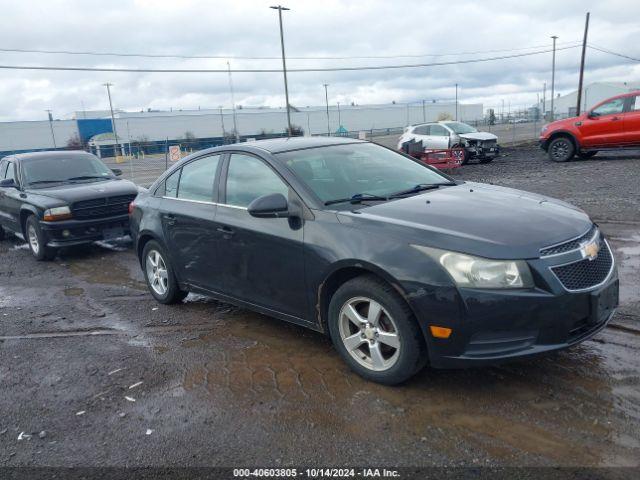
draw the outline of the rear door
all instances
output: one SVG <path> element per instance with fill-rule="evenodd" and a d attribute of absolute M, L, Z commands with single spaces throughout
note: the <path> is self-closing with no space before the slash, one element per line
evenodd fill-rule
<path fill-rule="evenodd" d="M 437 149 L 445 149 L 449 148 L 450 132 L 443 126 L 439 124 L 432 124 L 430 127 L 430 143 L 432 146 L 428 148 Z"/>
<path fill-rule="evenodd" d="M 603 147 L 619 145 L 624 142 L 623 115 L 625 103 L 625 97 L 613 99 L 598 106 L 592 110 L 590 115 L 584 118 L 581 125 L 577 127 L 581 134 L 581 147 Z"/>
<path fill-rule="evenodd" d="M 628 100 L 626 111 L 623 115 L 623 126 L 624 144 L 631 146 L 640 145 L 640 96 L 630 96 Z"/>
<path fill-rule="evenodd" d="M 291 200 L 296 194 L 265 160 L 251 154 L 238 152 L 230 155 L 224 169 L 220 204 L 218 208 L 217 219 L 220 226 L 218 271 L 223 280 L 225 293 L 240 300 L 298 318 L 305 318 L 307 314 L 307 304 L 304 269 L 303 242 L 303 226 L 297 219 L 279 218 L 255 218 L 248 213 L 247 207 L 254 199 L 266 194 L 280 193 Z"/>
<path fill-rule="evenodd" d="M 221 154 L 201 157 L 191 161 L 168 177 L 163 186 L 161 206 L 161 219 L 171 261 L 180 279 L 185 282 L 215 291 L 220 288 L 216 271 L 216 261 L 217 257 L 216 244 L 216 180 L 221 164 Z"/>

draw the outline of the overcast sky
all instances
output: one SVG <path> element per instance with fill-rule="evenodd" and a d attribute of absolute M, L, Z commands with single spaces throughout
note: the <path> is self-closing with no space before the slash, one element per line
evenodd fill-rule
<path fill-rule="evenodd" d="M 402 0 L 314 1 L 289 0 L 290 11 L 283 13 L 287 57 L 431 55 L 483 51 L 487 53 L 430 57 L 332 60 L 290 59 L 287 67 L 376 65 L 435 62 L 507 55 L 547 49 L 551 44 L 550 35 L 557 34 L 559 48 L 581 41 L 586 10 L 591 10 L 589 42 L 636 58 L 640 57 L 640 2 L 636 0 L 579 1 L 537 0 L 531 2 Z M 273 0 L 45 0 L 3 1 L 0 48 L 167 54 L 278 57 L 280 52 L 277 12 L 268 8 Z M 503 99 L 514 107 L 533 104 L 545 81 L 551 84 L 551 53 L 473 64 L 392 70 L 289 74 L 290 102 L 297 106 L 325 104 L 322 83 L 329 83 L 329 101 L 360 104 L 453 99 L 455 82 L 460 83 L 460 100 L 498 107 Z M 75 110 L 109 108 L 103 82 L 112 82 L 113 107 L 127 110 L 231 107 L 226 74 L 128 73 L 30 71 L 0 70 L 0 120 L 32 120 L 46 118 L 45 109 L 52 108 L 57 119 L 67 117 Z M 139 68 L 226 68 L 226 60 L 144 58 L 0 52 L 1 65 L 101 66 Z M 233 74 L 236 104 L 251 106 L 266 105 L 276 107 L 284 105 L 282 74 L 275 73 Z M 640 82 L 640 63 L 588 49 L 585 82 L 618 81 Z M 557 52 L 556 91 L 565 93 L 577 88 L 580 48 Z M 280 60 L 230 59 L 232 68 L 280 68 Z"/>

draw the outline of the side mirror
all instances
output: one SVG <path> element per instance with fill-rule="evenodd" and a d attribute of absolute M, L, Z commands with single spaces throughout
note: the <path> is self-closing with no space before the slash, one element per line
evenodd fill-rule
<path fill-rule="evenodd" d="M 123 172 L 122 171 L 121 169 L 115 168 L 111 168 L 112 171 L 115 176 L 121 176 Z"/>
<path fill-rule="evenodd" d="M 0 180 L 0 188 L 17 188 L 17 184 L 15 183 L 14 179 L 10 178 L 12 179 L 6 179 Z"/>
<path fill-rule="evenodd" d="M 600 116 L 600 114 L 594 111 L 589 111 L 587 117 L 591 119 L 592 119 L 596 118 Z"/>
<path fill-rule="evenodd" d="M 287 199 L 281 193 L 275 193 L 262 196 L 257 198 L 250 203 L 248 207 L 248 213 L 252 216 L 258 218 L 285 218 L 289 216 L 289 207 Z"/>

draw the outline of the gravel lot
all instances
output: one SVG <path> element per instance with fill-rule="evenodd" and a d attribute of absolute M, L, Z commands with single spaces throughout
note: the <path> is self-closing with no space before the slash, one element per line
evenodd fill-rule
<path fill-rule="evenodd" d="M 438 371 L 427 369 L 406 385 L 392 389 L 363 381 L 348 370 L 322 335 L 205 298 L 190 296 L 182 306 L 158 306 L 147 292 L 137 263 L 128 243 L 92 246 L 63 253 L 52 263 L 35 263 L 23 243 L 15 239 L 0 243 L 0 412 L 0 465 L 73 466 L 159 466 L 406 465 L 502 465 L 639 466 L 640 453 L 640 238 L 640 155 L 619 154 L 564 164 L 551 164 L 535 147 L 505 148 L 505 155 L 488 165 L 467 165 L 454 175 L 467 180 L 490 182 L 559 197 L 583 208 L 597 220 L 614 245 L 621 276 L 621 307 L 612 325 L 592 340 L 570 350 L 539 359 L 478 370 Z"/>

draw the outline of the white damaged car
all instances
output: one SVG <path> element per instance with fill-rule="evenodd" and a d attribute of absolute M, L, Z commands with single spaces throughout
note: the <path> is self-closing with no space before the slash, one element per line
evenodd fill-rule
<path fill-rule="evenodd" d="M 411 153 L 421 149 L 447 149 L 457 147 L 465 148 L 464 165 L 472 158 L 478 158 L 481 163 L 490 163 L 499 153 L 498 136 L 487 132 L 481 132 L 471 126 L 461 122 L 453 121 L 441 121 L 439 122 L 418 124 L 407 127 L 398 142 L 398 149 L 407 153 Z"/>

